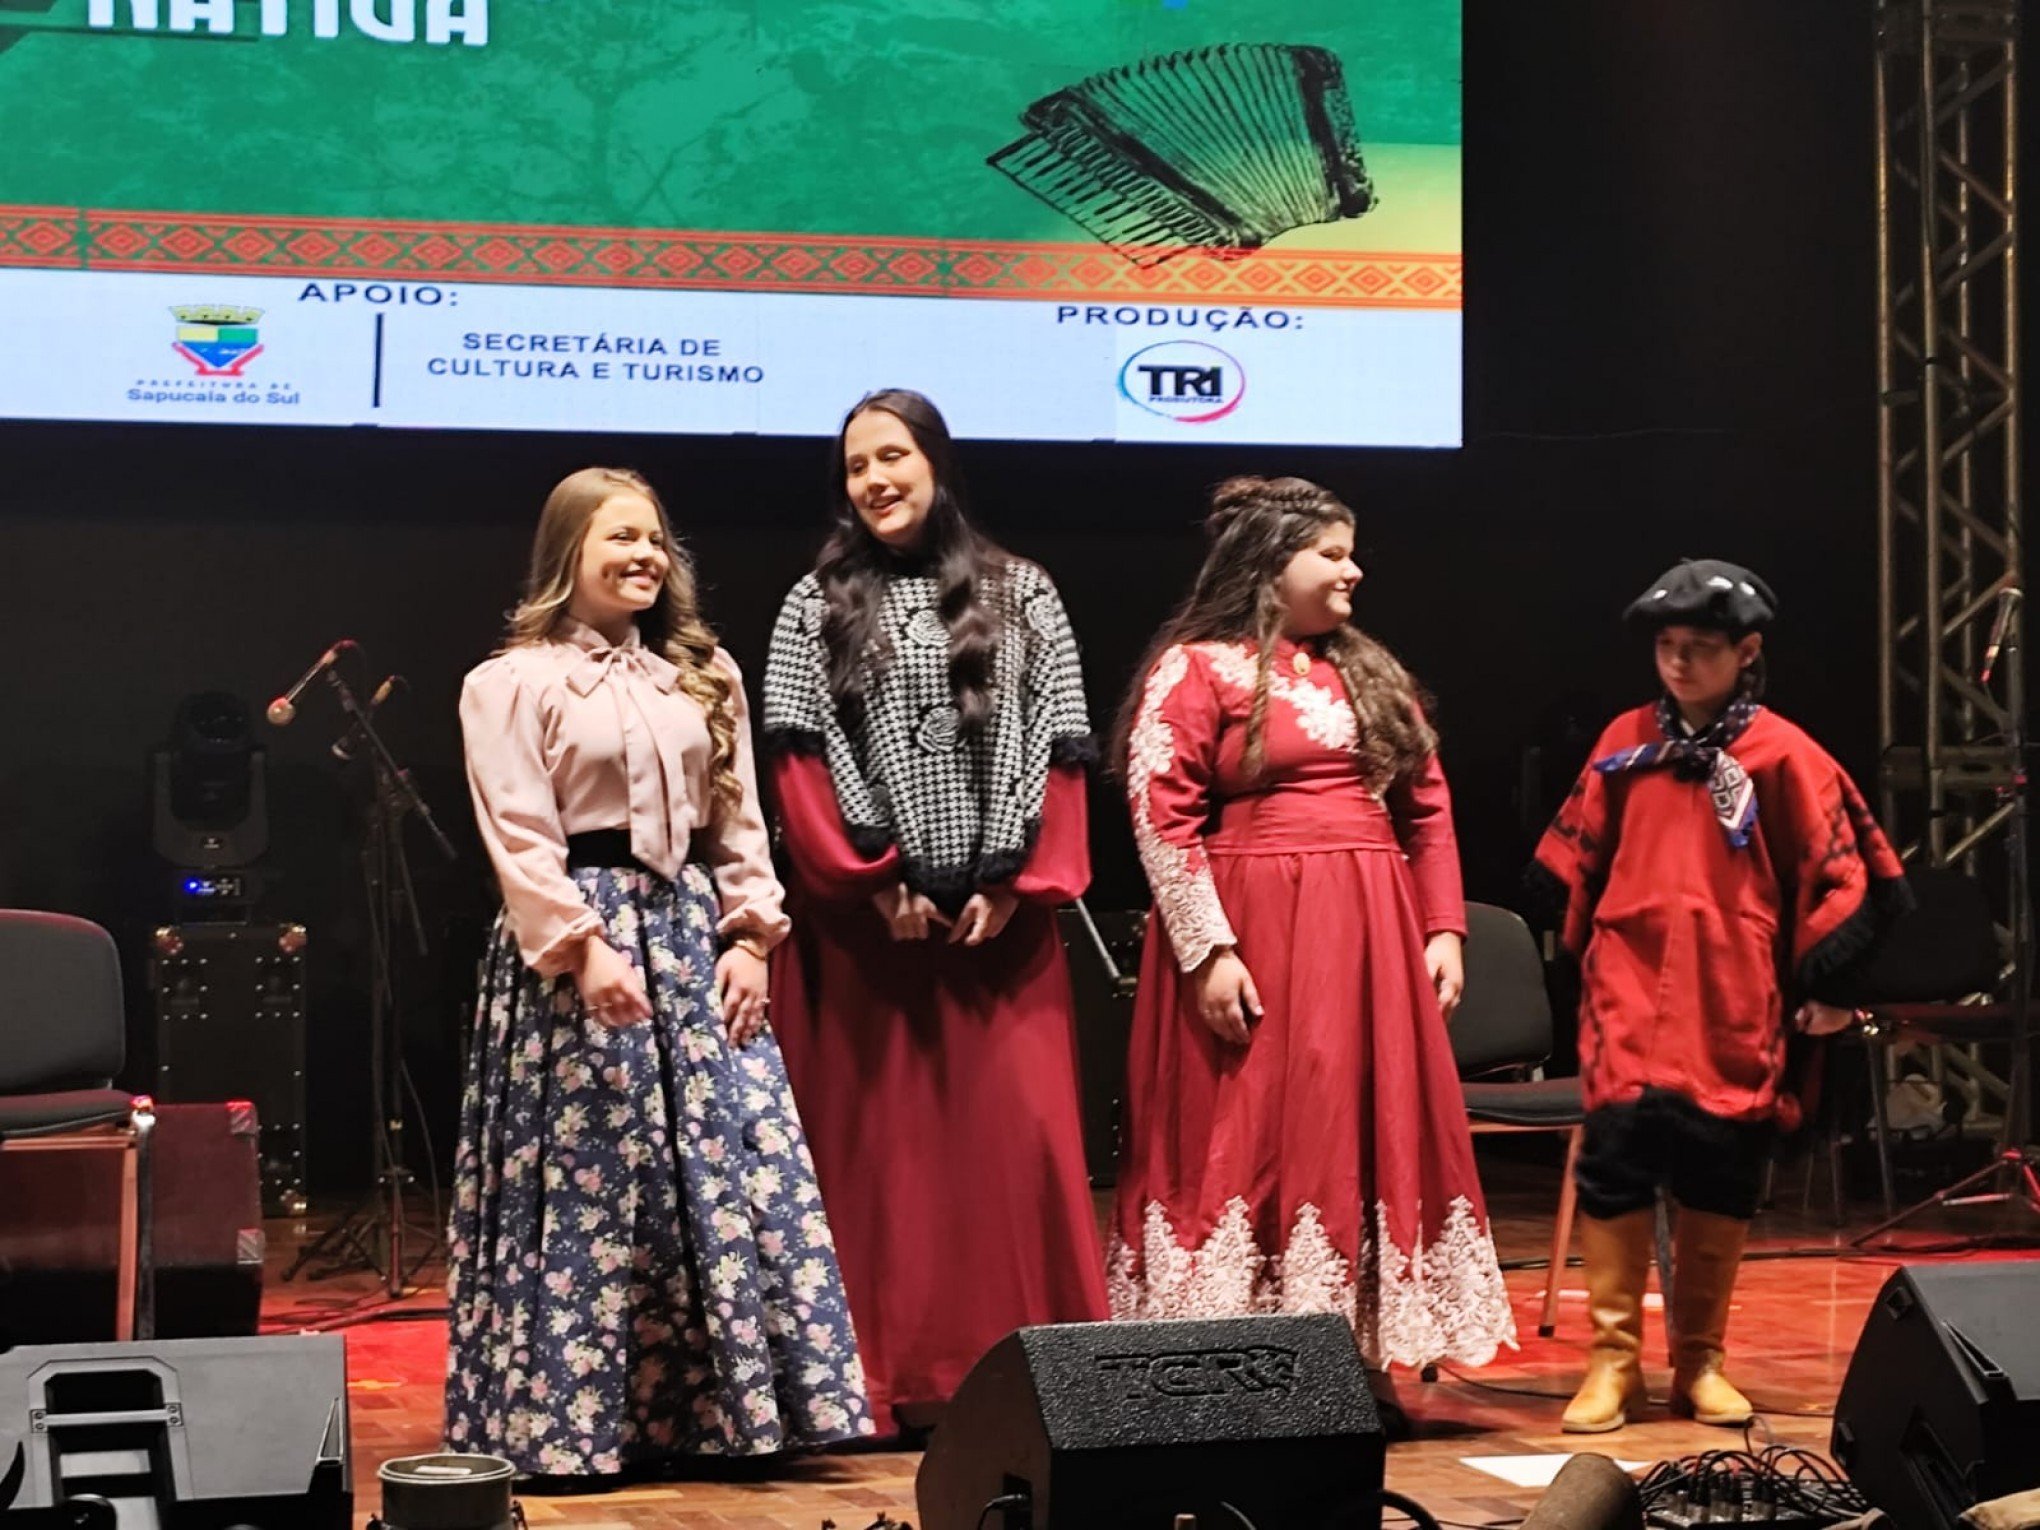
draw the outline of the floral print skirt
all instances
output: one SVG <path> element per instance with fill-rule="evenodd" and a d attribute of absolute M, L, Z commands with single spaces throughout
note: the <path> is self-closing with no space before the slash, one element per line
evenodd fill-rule
<path fill-rule="evenodd" d="M 860 1366 L 827 1221 L 777 1045 L 768 1032 L 737 1049 L 728 1044 L 714 991 L 717 895 L 705 869 L 689 864 L 675 883 L 634 868 L 584 868 L 572 872 L 612 943 L 646 973 L 652 1020 L 612 1031 L 584 1012 L 571 977 L 543 978 L 526 967 L 500 918 L 486 958 L 464 1097 L 449 1245 L 450 1346 L 446 1431 L 449 1448 L 498 1454 L 534 1475 L 610 1474 L 678 1455 L 757 1455 L 820 1445 L 872 1433 Z"/>

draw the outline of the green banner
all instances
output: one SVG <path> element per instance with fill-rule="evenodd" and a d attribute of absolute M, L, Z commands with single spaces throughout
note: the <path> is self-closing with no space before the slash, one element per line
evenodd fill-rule
<path fill-rule="evenodd" d="M 1102 72 L 1230 44 L 1275 44 L 1325 50 L 1340 63 L 1355 134 L 1380 193 L 1368 215 L 1291 237 L 1307 247 L 1456 250 L 1460 12 L 1455 0 L 1006 0 L 744 0 L 10 0 L 0 11 L 0 143 L 16 146 L 0 165 L 0 204 L 482 224 L 888 236 L 996 242 L 1084 240 L 1088 231 L 987 161 L 1025 135 L 1028 106 Z M 1168 82 L 1192 113 L 1201 80 Z M 1285 103 L 1255 100 L 1239 110 L 1278 116 Z"/>

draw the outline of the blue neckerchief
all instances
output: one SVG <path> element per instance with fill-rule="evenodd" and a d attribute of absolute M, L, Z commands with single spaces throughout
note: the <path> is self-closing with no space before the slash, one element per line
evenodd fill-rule
<path fill-rule="evenodd" d="M 1593 762 L 1592 768 L 1603 775 L 1667 767 L 1680 779 L 1707 783 L 1715 814 L 1733 849 L 1747 847 L 1758 817 L 1753 783 L 1728 748 L 1745 731 L 1761 709 L 1758 702 L 1739 696 L 1706 728 L 1689 735 L 1683 732 L 1678 714 L 1669 698 L 1660 698 L 1655 713 L 1663 740 L 1616 752 Z"/>

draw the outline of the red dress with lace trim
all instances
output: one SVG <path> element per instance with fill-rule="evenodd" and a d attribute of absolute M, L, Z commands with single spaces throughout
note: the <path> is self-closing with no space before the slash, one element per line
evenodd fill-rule
<path fill-rule="evenodd" d="M 899 881 L 897 851 L 866 859 L 847 840 L 825 762 L 789 752 L 772 767 L 792 875 L 787 892 L 794 933 L 773 954 L 770 1012 L 808 1135 L 840 1260 L 874 1416 L 884 1424 L 894 1408 L 945 1402 L 980 1355 L 1017 1326 L 1102 1319 L 1106 1313 L 1095 1221 L 1083 1156 L 1071 994 L 1052 909 L 1082 892 L 1090 877 L 1084 775 L 1078 766 L 1051 767 L 1039 839 L 1012 888 L 1022 900 L 1003 932 L 979 948 L 949 945 L 942 929 L 924 944 L 894 943 L 869 898 Z"/>
<path fill-rule="evenodd" d="M 1337 669 L 1315 653 L 1298 676 L 1293 643 L 1278 652 L 1265 726 L 1263 770 L 1249 782 L 1240 766 L 1257 665 L 1250 644 L 1202 643 L 1168 649 L 1149 674 L 1129 744 L 1128 787 L 1137 841 L 1155 897 L 1129 1054 L 1127 1122 L 1107 1282 L 1115 1317 L 1178 1317 L 1334 1310 L 1349 1317 L 1369 1364 L 1484 1363 L 1516 1335 L 1478 1182 L 1456 1066 L 1422 956 L 1427 935 L 1466 927 L 1448 789 L 1435 757 L 1379 800 L 1357 770 L 1358 723 Z M 1265 1010 L 1244 1049 L 1218 1039 L 1196 1016 L 1191 972 L 1219 945 L 1233 945 L 1254 979 Z"/>

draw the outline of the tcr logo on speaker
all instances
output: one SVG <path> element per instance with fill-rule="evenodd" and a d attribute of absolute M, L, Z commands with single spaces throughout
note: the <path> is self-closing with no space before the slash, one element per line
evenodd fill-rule
<path fill-rule="evenodd" d="M 1094 1367 L 1122 1402 L 1253 1393 L 1287 1395 L 1296 1386 L 1297 1352 L 1282 1348 L 1262 1346 L 1243 1349 L 1219 1349 L 1140 1355 L 1106 1355 L 1095 1358 Z"/>
<path fill-rule="evenodd" d="M 1237 409 L 1245 393 L 1244 369 L 1234 356 L 1204 342 L 1173 340 L 1142 348 L 1127 359 L 1119 375 L 1119 391 L 1128 401 L 1149 412 L 1186 424 L 1204 424 L 1221 418 Z"/>

